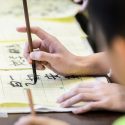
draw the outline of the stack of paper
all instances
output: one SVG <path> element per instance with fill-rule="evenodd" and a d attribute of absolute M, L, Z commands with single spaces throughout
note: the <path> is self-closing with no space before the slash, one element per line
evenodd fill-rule
<path fill-rule="evenodd" d="M 20 26 L 24 26 L 25 22 L 24 21 L 22 4 L 20 0 L 6 0 L 6 2 L 0 0 L 2 6 L 0 9 L 0 28 L 1 26 L 0 35 L 0 60 L 1 58 L 0 65 L 0 112 L 17 113 L 26 112 L 30 112 L 28 105 L 28 101 L 26 93 L 24 88 L 31 88 L 35 105 L 35 110 L 39 112 L 52 112 L 50 111 L 64 112 L 71 111 L 73 108 L 60 108 L 56 102 L 57 98 L 67 91 L 68 91 L 73 87 L 80 83 L 86 84 L 89 82 L 93 82 L 101 80 L 108 81 L 104 78 L 96 78 L 76 77 L 72 76 L 67 78 L 54 73 L 48 69 L 44 71 L 37 71 L 38 75 L 38 81 L 35 85 L 33 82 L 33 77 L 31 67 L 23 57 L 23 50 L 24 44 L 27 40 L 26 34 L 21 34 L 16 32 L 16 27 Z M 62 44 L 70 51 L 76 55 L 85 56 L 92 54 L 94 54 L 86 38 L 86 35 L 82 31 L 79 25 L 73 16 L 77 13 L 79 7 L 69 0 L 36 0 L 29 0 L 29 6 L 31 18 L 31 25 L 38 26 L 53 35 L 57 37 Z M 37 37 L 33 35 L 33 39 L 38 39 Z M 50 20 L 45 20 L 45 18 L 49 18 Z M 55 18 L 51 20 L 50 18 Z"/>

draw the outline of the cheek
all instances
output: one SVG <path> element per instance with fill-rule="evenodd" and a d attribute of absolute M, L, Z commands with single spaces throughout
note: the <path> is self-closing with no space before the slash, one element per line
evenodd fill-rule
<path fill-rule="evenodd" d="M 123 84 L 125 84 L 125 60 L 123 59 L 124 58 L 116 55 L 112 55 L 114 56 L 110 57 L 111 66 L 113 71 L 113 74 L 117 81 Z"/>

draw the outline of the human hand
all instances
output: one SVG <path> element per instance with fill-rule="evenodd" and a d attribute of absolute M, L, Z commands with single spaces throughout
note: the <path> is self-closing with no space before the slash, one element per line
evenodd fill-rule
<path fill-rule="evenodd" d="M 14 125 L 68 125 L 68 123 L 63 122 L 63 121 L 51 119 L 46 117 L 37 117 L 31 116 L 28 116 L 24 117 L 17 121 Z"/>
<path fill-rule="evenodd" d="M 63 95 L 58 99 L 58 103 L 60 103 L 62 107 L 69 107 L 80 102 L 85 102 L 85 105 L 81 106 L 82 107 L 76 108 L 73 112 L 73 113 L 78 114 L 88 112 L 88 111 L 102 109 L 116 111 L 124 112 L 125 110 L 125 86 L 113 83 L 108 84 L 104 83 L 105 84 L 91 84 L 85 85 L 81 84 L 72 90 L 67 93 L 66 93 Z"/>
<path fill-rule="evenodd" d="M 37 68 L 37 69 L 41 70 L 46 68 L 44 67 L 47 67 L 52 70 L 56 73 L 63 75 L 78 75 L 81 73 L 78 71 L 82 69 L 80 68 L 79 67 L 79 57 L 72 54 L 54 37 L 51 35 L 47 33 L 38 27 L 32 27 L 31 30 L 32 33 L 36 35 L 41 39 L 33 41 L 33 47 L 34 49 L 38 49 L 38 51 L 32 52 L 30 54 L 29 45 L 27 42 L 24 51 L 24 55 L 27 60 L 31 65 L 32 61 L 32 60 L 36 60 Z M 18 30 L 17 31 L 26 33 L 26 29 L 25 27 L 21 27 L 16 29 Z"/>

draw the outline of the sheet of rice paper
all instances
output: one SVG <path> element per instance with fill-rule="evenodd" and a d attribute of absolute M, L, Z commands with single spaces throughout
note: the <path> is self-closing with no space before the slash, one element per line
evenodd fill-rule
<path fill-rule="evenodd" d="M 80 6 L 76 4 L 70 0 L 27 0 L 28 4 L 30 17 L 35 18 L 61 18 L 74 16 L 80 9 Z M 22 0 L 5 0 L 7 1 L 0 0 L 1 5 L 0 8 L 0 16 L 12 16 L 10 17 L 14 16 L 18 17 L 23 16 L 23 5 Z"/>

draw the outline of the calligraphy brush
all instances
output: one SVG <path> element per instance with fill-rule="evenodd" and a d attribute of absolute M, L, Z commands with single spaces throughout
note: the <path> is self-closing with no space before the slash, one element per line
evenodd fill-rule
<path fill-rule="evenodd" d="M 34 107 L 33 99 L 31 90 L 30 89 L 26 89 L 27 94 L 28 98 L 29 104 L 31 111 L 32 116 L 35 116 L 36 115 Z"/>
<path fill-rule="evenodd" d="M 33 52 L 33 48 L 32 39 L 30 26 L 29 15 L 28 11 L 27 0 L 23 0 L 23 5 L 25 17 L 25 19 L 27 31 L 28 40 L 30 48 L 30 52 Z M 34 79 L 34 83 L 38 82 L 37 81 L 37 77 L 36 68 L 36 64 L 34 59 L 32 62 L 32 67 Z"/>

